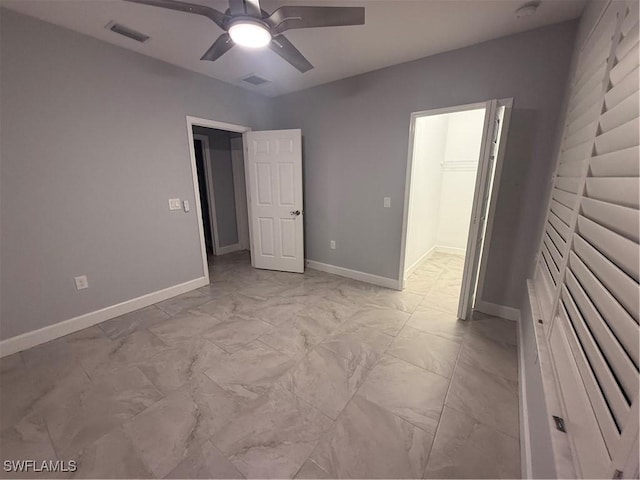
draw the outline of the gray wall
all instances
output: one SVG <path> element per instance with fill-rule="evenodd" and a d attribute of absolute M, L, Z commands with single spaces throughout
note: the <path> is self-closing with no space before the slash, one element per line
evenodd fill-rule
<path fill-rule="evenodd" d="M 484 300 L 518 308 L 521 299 L 529 266 L 529 259 L 537 244 L 536 227 L 542 214 L 537 206 L 551 166 L 555 131 L 571 57 L 577 22 L 573 21 L 542 28 L 365 74 L 277 98 L 278 128 L 302 128 L 305 177 L 306 257 L 313 260 L 391 278 L 398 278 L 410 112 L 477 102 L 495 98 L 514 97 L 514 105 L 489 257 Z M 383 196 L 392 197 L 391 209 L 383 209 Z M 337 240 L 337 250 L 329 250 L 329 239 Z"/>
<path fill-rule="evenodd" d="M 238 234 L 236 216 L 233 176 L 230 139 L 232 135 L 228 132 L 202 127 L 194 127 L 194 133 L 201 134 L 208 137 L 212 172 L 217 225 L 212 227 L 218 229 L 219 246 L 223 247 L 238 243 Z"/>
<path fill-rule="evenodd" d="M 1 196 L 1 338 L 7 338 L 203 276 L 196 212 L 168 211 L 168 198 L 179 197 L 195 205 L 185 117 L 189 115 L 259 128 L 269 128 L 271 101 L 209 78 L 7 10 L 2 10 L 0 29 L 0 61 L 2 68 L 0 91 L 2 135 L 0 153 L 2 159 Z M 86 273 L 91 288 L 77 292 L 72 277 Z"/>

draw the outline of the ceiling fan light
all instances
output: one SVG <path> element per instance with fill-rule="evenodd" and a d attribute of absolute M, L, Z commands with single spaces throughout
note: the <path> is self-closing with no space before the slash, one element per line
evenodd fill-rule
<path fill-rule="evenodd" d="M 234 43 L 238 45 L 250 48 L 261 48 L 267 46 L 270 42 L 272 37 L 268 29 L 260 23 L 247 21 L 241 21 L 233 24 L 229 29 L 229 34 Z"/>

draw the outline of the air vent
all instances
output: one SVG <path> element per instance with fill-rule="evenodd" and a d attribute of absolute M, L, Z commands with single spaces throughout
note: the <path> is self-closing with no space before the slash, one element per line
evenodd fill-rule
<path fill-rule="evenodd" d="M 105 28 L 111 31 L 124 36 L 133 40 L 143 43 L 147 41 L 150 37 L 140 32 L 134 30 L 116 22 L 112 21 L 107 24 Z"/>
<path fill-rule="evenodd" d="M 252 85 L 257 86 L 270 82 L 271 81 L 257 75 L 252 74 L 240 79 L 244 82 L 248 83 Z"/>

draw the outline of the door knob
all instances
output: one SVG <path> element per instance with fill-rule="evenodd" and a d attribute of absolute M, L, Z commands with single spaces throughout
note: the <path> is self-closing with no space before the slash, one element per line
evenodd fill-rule
<path fill-rule="evenodd" d="M 290 214 L 293 216 L 299 216 L 301 212 L 299 211 L 301 210 L 297 210 L 293 211 L 290 211 Z"/>

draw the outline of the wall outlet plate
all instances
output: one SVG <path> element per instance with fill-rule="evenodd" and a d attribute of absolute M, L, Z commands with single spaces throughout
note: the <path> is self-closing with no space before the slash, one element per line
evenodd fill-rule
<path fill-rule="evenodd" d="M 391 204 L 391 198 L 389 197 L 384 197 L 384 208 L 390 208 Z"/>
<path fill-rule="evenodd" d="M 336 248 L 336 242 L 333 240 L 331 240 L 330 243 L 330 248 L 335 250 Z"/>
<path fill-rule="evenodd" d="M 178 198 L 174 198 L 176 199 L 170 199 L 168 200 L 169 204 L 169 210 L 178 210 L 182 209 L 182 205 L 180 199 Z"/>

